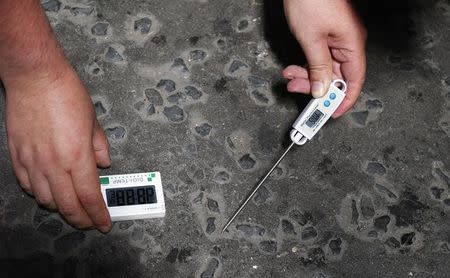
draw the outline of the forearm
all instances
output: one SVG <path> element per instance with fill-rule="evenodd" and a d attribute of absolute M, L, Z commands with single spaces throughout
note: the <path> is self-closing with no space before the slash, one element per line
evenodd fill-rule
<path fill-rule="evenodd" d="M 6 89 L 20 81 L 26 79 L 30 82 L 36 80 L 47 78 L 53 79 L 57 78 L 58 74 L 62 69 L 65 62 L 64 56 L 53 33 L 52 29 L 41 6 L 40 1 L 36 0 L 22 0 L 18 1 L 10 0 L 0 0 L 0 78 L 4 82 Z"/>

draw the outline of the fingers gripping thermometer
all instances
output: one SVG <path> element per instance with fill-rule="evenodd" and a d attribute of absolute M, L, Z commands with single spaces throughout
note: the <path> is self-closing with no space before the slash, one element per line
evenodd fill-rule
<path fill-rule="evenodd" d="M 290 138 L 292 142 L 281 156 L 275 163 L 269 171 L 248 196 L 242 204 L 225 225 L 221 231 L 224 232 L 245 207 L 258 190 L 294 145 L 303 145 L 315 135 L 336 110 L 345 98 L 346 86 L 345 81 L 337 79 L 332 82 L 326 95 L 321 98 L 313 99 L 311 100 L 293 124 L 290 134 Z"/>

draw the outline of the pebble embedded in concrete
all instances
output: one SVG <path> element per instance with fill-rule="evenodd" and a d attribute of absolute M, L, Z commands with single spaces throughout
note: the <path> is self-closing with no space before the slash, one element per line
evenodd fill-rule
<path fill-rule="evenodd" d="M 152 24 L 152 22 L 150 18 L 145 17 L 140 19 L 139 19 L 134 22 L 134 30 L 135 32 L 139 32 L 142 34 L 148 34 L 150 31 Z"/>
<path fill-rule="evenodd" d="M 200 90 L 193 86 L 186 86 L 184 89 L 184 93 L 188 96 L 192 98 L 193 100 L 197 100 L 201 98 L 203 94 Z"/>
<path fill-rule="evenodd" d="M 252 75 L 249 75 L 247 79 L 250 85 L 251 85 L 257 88 L 261 87 L 265 87 L 269 86 L 270 82 L 269 80 L 264 78 Z"/>
<path fill-rule="evenodd" d="M 111 62 L 120 62 L 124 61 L 124 59 L 122 55 L 118 52 L 118 50 L 110 46 L 110 48 L 109 46 L 105 55 L 105 59 Z"/>
<path fill-rule="evenodd" d="M 351 117 L 353 121 L 359 125 L 364 126 L 366 125 L 367 120 L 369 113 L 368 111 L 361 111 L 359 112 L 354 112 L 350 114 Z"/>
<path fill-rule="evenodd" d="M 283 219 L 281 221 L 281 225 L 282 231 L 286 234 L 296 234 L 294 226 L 289 220 Z"/>
<path fill-rule="evenodd" d="M 131 220 L 127 220 L 129 221 L 121 221 L 119 225 L 119 228 L 122 230 L 126 230 L 132 226 L 133 226 L 134 222 Z"/>
<path fill-rule="evenodd" d="M 248 68 L 248 65 L 245 63 L 239 60 L 233 60 L 230 65 L 228 69 L 228 71 L 230 74 L 234 74 L 239 71 L 241 71 Z"/>
<path fill-rule="evenodd" d="M 332 251 L 334 255 L 337 255 L 341 253 L 342 247 L 341 248 L 342 240 L 339 238 L 335 239 L 334 239 L 329 242 L 329 247 Z"/>
<path fill-rule="evenodd" d="M 98 117 L 103 115 L 107 112 L 106 109 L 101 101 L 96 101 L 94 104 L 96 114 Z"/>
<path fill-rule="evenodd" d="M 206 231 L 207 234 L 211 234 L 212 233 L 216 230 L 216 226 L 215 222 L 216 218 L 212 217 L 209 217 L 206 222 L 207 222 Z"/>
<path fill-rule="evenodd" d="M 381 216 L 377 217 L 379 218 L 374 219 L 374 225 L 376 228 L 385 232 L 387 232 L 387 227 L 391 220 L 389 216 L 388 215 L 385 215 Z"/>
<path fill-rule="evenodd" d="M 245 154 L 238 160 L 239 164 L 240 165 L 242 169 L 247 170 L 254 168 L 254 167 L 256 163 L 255 159 L 249 154 Z"/>
<path fill-rule="evenodd" d="M 200 62 L 204 60 L 206 58 L 207 54 L 205 51 L 198 49 L 197 49 L 189 52 L 189 59 L 192 61 L 196 62 Z"/>
<path fill-rule="evenodd" d="M 212 127 L 211 125 L 207 123 L 204 123 L 200 125 L 195 127 L 195 131 L 200 135 L 203 137 L 205 137 L 209 135 L 212 129 Z"/>
<path fill-rule="evenodd" d="M 277 242 L 272 240 L 267 240 L 259 243 L 259 246 L 262 251 L 267 253 L 271 253 L 272 254 L 277 252 Z"/>
<path fill-rule="evenodd" d="M 62 236 L 56 239 L 54 245 L 56 252 L 61 253 L 71 251 L 74 249 L 79 247 L 84 241 L 86 236 L 85 235 L 82 231 L 76 231 L 69 233 Z"/>
<path fill-rule="evenodd" d="M 91 15 L 94 10 L 94 8 L 92 7 L 73 7 L 70 9 L 70 13 L 74 16 L 87 16 Z"/>
<path fill-rule="evenodd" d="M 107 31 L 108 31 L 109 24 L 105 22 L 97 22 L 96 24 L 92 26 L 91 30 L 92 34 L 98 36 L 102 36 L 107 35 Z"/>
<path fill-rule="evenodd" d="M 219 207 L 217 201 L 214 200 L 210 198 L 207 199 L 207 203 L 208 209 L 212 212 L 219 213 L 220 211 L 219 212 Z"/>
<path fill-rule="evenodd" d="M 167 118 L 169 121 L 174 122 L 179 122 L 183 121 L 185 116 L 184 113 L 183 109 L 178 106 L 174 105 L 175 106 L 164 107 L 163 113 Z"/>
<path fill-rule="evenodd" d="M 215 274 L 219 266 L 219 260 L 215 258 L 211 258 L 209 259 L 204 271 L 200 274 L 200 278 L 214 278 L 215 276 Z"/>
<path fill-rule="evenodd" d="M 302 240 L 307 241 L 316 238 L 318 234 L 316 229 L 313 227 L 307 227 L 302 230 L 301 237 Z"/>
<path fill-rule="evenodd" d="M 364 195 L 361 198 L 360 202 L 361 214 L 366 218 L 370 218 L 374 216 L 375 212 L 373 205 L 372 199 L 368 196 Z"/>
<path fill-rule="evenodd" d="M 171 66 L 171 70 L 175 73 L 181 75 L 182 77 L 186 77 L 189 76 L 190 71 L 182 58 L 175 58 L 172 65 Z"/>
<path fill-rule="evenodd" d="M 43 233 L 51 237 L 55 237 L 57 236 L 61 233 L 63 226 L 62 222 L 58 220 L 54 219 L 50 219 L 41 223 L 38 227 L 38 231 Z"/>
<path fill-rule="evenodd" d="M 296 209 L 294 209 L 289 212 L 289 217 L 294 220 L 299 224 L 302 226 L 305 226 L 311 219 L 311 217 L 307 214 L 309 213 L 304 213 Z"/>
<path fill-rule="evenodd" d="M 260 187 L 260 188 L 256 193 L 253 198 L 253 200 L 257 205 L 267 202 L 272 196 L 272 194 L 264 185 Z"/>
<path fill-rule="evenodd" d="M 105 131 L 106 136 L 113 141 L 122 140 L 125 138 L 126 134 L 126 130 L 124 127 L 120 126 L 115 126 L 117 127 L 106 128 Z"/>
<path fill-rule="evenodd" d="M 247 19 L 243 19 L 238 22 L 238 26 L 237 27 L 239 31 L 242 31 L 248 28 L 249 24 Z"/>
<path fill-rule="evenodd" d="M 246 224 L 238 224 L 237 226 L 236 224 L 236 229 L 241 232 L 242 232 L 244 236 L 249 237 L 256 236 L 260 236 L 260 237 L 264 235 L 266 231 L 264 228 L 257 226 Z"/>
<path fill-rule="evenodd" d="M 59 11 L 61 6 L 61 2 L 57 0 L 46 0 L 42 2 L 42 5 L 45 11 L 50 12 L 57 12 Z"/>
<path fill-rule="evenodd" d="M 161 95 L 158 90 L 150 88 L 148 88 L 144 90 L 145 96 L 149 102 L 150 103 L 155 106 L 159 106 L 163 105 L 163 99 Z"/>
<path fill-rule="evenodd" d="M 370 162 L 368 162 L 366 168 L 366 172 L 373 175 L 382 175 L 386 174 L 386 169 L 381 163 L 372 161 Z"/>
<path fill-rule="evenodd" d="M 172 92 L 176 90 L 176 84 L 173 80 L 167 79 L 161 79 L 158 83 L 156 87 L 165 90 L 167 92 Z"/>
<path fill-rule="evenodd" d="M 162 35 L 156 35 L 158 36 L 154 36 L 151 40 L 151 42 L 158 46 L 162 46 L 166 45 L 167 41 L 167 40 L 166 36 Z"/>
<path fill-rule="evenodd" d="M 388 247 L 393 248 L 395 249 L 400 247 L 400 243 L 396 238 L 392 237 L 391 237 L 387 239 L 385 243 Z"/>
<path fill-rule="evenodd" d="M 264 104 L 268 104 L 269 102 L 269 98 L 265 95 L 259 90 L 253 90 L 251 93 L 252 96 L 259 102 Z"/>
<path fill-rule="evenodd" d="M 230 173 L 224 170 L 217 172 L 214 176 L 214 181 L 219 184 L 225 184 L 229 182 L 231 178 L 231 177 Z"/>

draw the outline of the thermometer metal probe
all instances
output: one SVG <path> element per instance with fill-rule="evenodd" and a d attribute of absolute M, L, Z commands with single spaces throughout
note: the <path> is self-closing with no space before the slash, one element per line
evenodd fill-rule
<path fill-rule="evenodd" d="M 290 136 L 292 142 L 264 177 L 248 196 L 222 229 L 222 233 L 231 225 L 234 220 L 241 212 L 266 180 L 276 168 L 294 145 L 294 144 L 301 145 L 305 144 L 307 140 L 311 140 L 312 138 L 320 129 L 336 110 L 345 98 L 346 86 L 345 81 L 337 79 L 332 82 L 326 95 L 321 98 L 311 100 L 293 124 Z M 338 86 L 340 83 L 340 89 Z"/>
<path fill-rule="evenodd" d="M 256 193 L 265 181 L 276 168 L 289 151 L 295 143 L 293 141 L 289 146 L 265 176 L 260 182 L 253 190 L 250 194 L 245 200 L 239 208 L 229 220 L 225 226 L 223 227 L 222 232 L 224 232 L 239 214 L 245 207 L 247 204 Z"/>

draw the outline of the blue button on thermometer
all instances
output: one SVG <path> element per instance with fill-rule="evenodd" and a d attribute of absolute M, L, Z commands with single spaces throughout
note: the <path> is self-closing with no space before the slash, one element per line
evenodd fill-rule
<path fill-rule="evenodd" d="M 224 232 L 244 208 L 261 186 L 274 170 L 292 147 L 294 145 L 303 145 L 315 135 L 336 110 L 345 98 L 345 93 L 347 87 L 345 81 L 337 79 L 332 82 L 326 95 L 321 98 L 311 100 L 293 124 L 290 136 L 292 142 L 286 150 L 272 167 L 266 175 L 245 200 L 223 228 L 221 232 Z"/>

